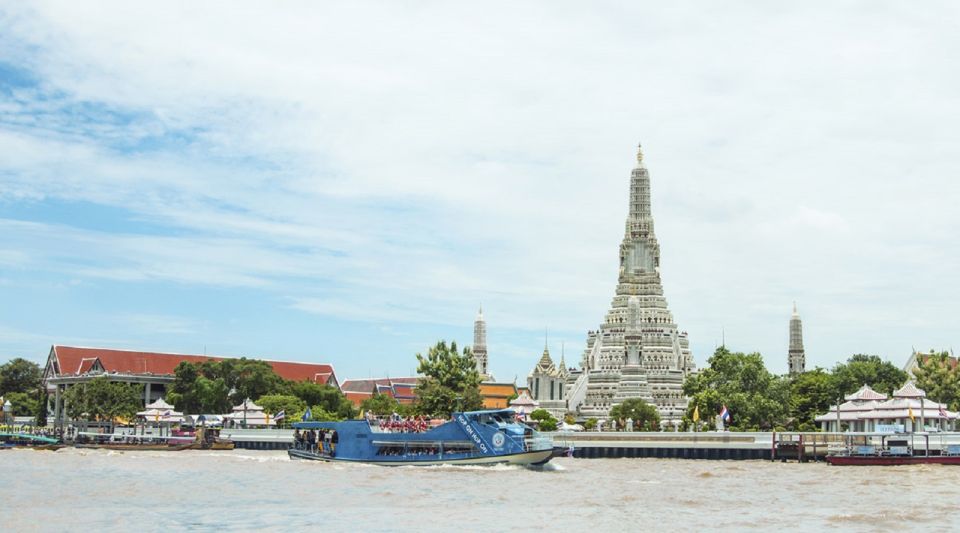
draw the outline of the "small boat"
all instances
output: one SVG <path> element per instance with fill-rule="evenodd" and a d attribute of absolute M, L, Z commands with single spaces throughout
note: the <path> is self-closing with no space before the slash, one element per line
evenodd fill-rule
<path fill-rule="evenodd" d="M 55 451 L 66 446 L 57 439 L 40 435 L 34 435 L 30 433 L 10 433 L 4 432 L 0 434 L 0 449 L 27 449 Z"/>
<path fill-rule="evenodd" d="M 454 413 L 451 420 L 431 429 L 420 432 L 406 431 L 390 431 L 368 420 L 351 420 L 340 422 L 303 422 L 292 424 L 295 429 L 320 435 L 315 442 L 295 442 L 288 452 L 291 459 L 365 463 L 386 466 L 419 465 L 490 465 L 495 464 L 542 465 L 552 458 L 554 450 L 551 438 L 542 436 L 525 424 L 518 422 L 514 410 L 505 409 Z"/>
<path fill-rule="evenodd" d="M 845 446 L 827 455 L 825 459 L 829 464 L 838 466 L 869 465 L 887 465 L 940 464 L 960 465 L 960 445 L 948 444 L 934 448 L 930 447 L 930 434 L 891 434 L 850 436 Z M 923 439 L 923 448 L 914 447 L 914 441 L 917 436 Z M 862 442 L 854 445 L 853 440 L 859 437 Z"/>

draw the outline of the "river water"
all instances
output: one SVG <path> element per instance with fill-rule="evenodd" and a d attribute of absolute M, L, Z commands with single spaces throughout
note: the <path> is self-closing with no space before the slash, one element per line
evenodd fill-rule
<path fill-rule="evenodd" d="M 65 449 L 55 452 L 14 450 L 0 451 L 0 529 L 8 531 L 121 530 L 174 530 L 431 531 L 581 530 L 608 531 L 637 530 L 821 530 L 828 527 L 851 531 L 906 530 L 946 531 L 960 529 L 958 494 L 960 467 L 929 465 L 898 467 L 834 467 L 818 464 L 662 459 L 555 459 L 542 472 L 518 467 L 381 467 L 287 460 L 285 452 L 235 450 L 223 452 L 123 452 Z"/>

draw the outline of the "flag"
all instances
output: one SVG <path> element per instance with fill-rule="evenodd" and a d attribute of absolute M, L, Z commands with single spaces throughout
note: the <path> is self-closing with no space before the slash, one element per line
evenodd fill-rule
<path fill-rule="evenodd" d="M 720 413 L 721 420 L 726 423 L 730 423 L 731 421 L 731 415 L 726 405 L 723 405 L 722 409 Z"/>
<path fill-rule="evenodd" d="M 285 419 L 285 410 L 281 410 L 273 416 L 275 421 L 279 421 Z"/>
<path fill-rule="evenodd" d="M 939 404 L 939 415 L 942 417 L 948 417 L 948 415 L 943 404 Z"/>
<path fill-rule="evenodd" d="M 915 422 L 915 418 L 911 407 L 908 406 L 908 415 L 912 422 Z"/>
<path fill-rule="evenodd" d="M 698 405 L 695 405 L 695 408 L 693 413 L 692 418 L 694 422 L 699 422 L 700 418 L 698 407 Z"/>
<path fill-rule="evenodd" d="M 302 417 L 303 422 L 304 421 L 308 421 L 312 419 L 312 413 L 310 407 L 308 406 Z"/>

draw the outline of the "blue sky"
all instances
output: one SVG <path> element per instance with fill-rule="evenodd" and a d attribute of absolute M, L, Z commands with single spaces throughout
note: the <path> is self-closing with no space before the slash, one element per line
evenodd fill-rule
<path fill-rule="evenodd" d="M 342 377 L 412 373 L 415 353 L 442 338 L 469 344 L 476 309 L 482 301 L 488 321 L 491 368 L 498 379 L 522 380 L 538 359 L 549 327 L 551 351 L 575 364 L 613 295 L 635 145 L 642 140 L 650 172 L 666 294 L 679 326 L 689 332 L 697 364 L 703 365 L 725 331 L 729 347 L 763 353 L 771 370 L 786 371 L 787 325 L 795 299 L 804 319 L 808 366 L 829 366 L 855 352 L 877 353 L 902 365 L 912 348 L 950 348 L 958 332 L 957 160 L 960 99 L 958 8 L 945 2 L 919 10 L 895 3 L 770 6 L 759 1 L 665 7 L 656 3 L 399 4 L 395 3 L 290 4 L 281 10 L 239 2 L 134 6 L 124 3 L 35 2 L 0 6 L 0 360 L 20 355 L 40 362 L 54 343 L 332 362 Z"/>

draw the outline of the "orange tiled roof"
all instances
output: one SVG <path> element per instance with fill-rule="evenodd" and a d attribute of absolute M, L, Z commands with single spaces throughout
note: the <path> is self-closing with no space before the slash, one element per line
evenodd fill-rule
<path fill-rule="evenodd" d="M 110 349 L 73 347 L 55 345 L 51 347 L 59 368 L 58 375 L 80 375 L 90 371 L 98 360 L 105 372 L 132 374 L 173 375 L 177 365 L 181 362 L 201 363 L 207 361 L 221 361 L 224 357 Z M 294 381 L 311 381 L 322 384 L 329 383 L 336 386 L 337 382 L 333 367 L 327 364 L 275 361 L 266 361 L 280 377 Z"/>

